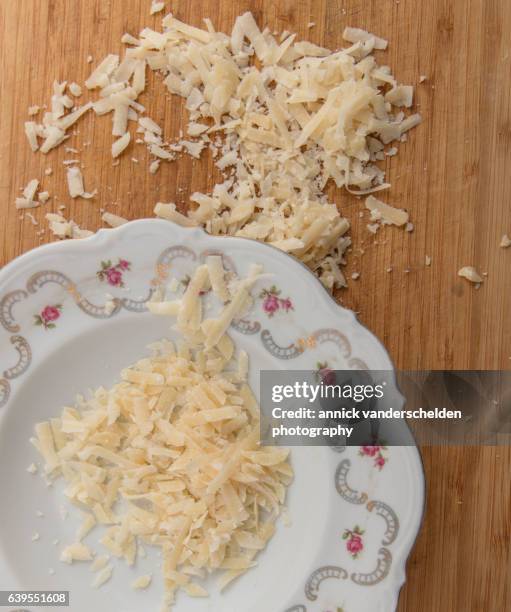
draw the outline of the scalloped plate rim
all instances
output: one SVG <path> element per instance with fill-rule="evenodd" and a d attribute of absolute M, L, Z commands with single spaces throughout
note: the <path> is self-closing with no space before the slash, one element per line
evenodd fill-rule
<path fill-rule="evenodd" d="M 209 234 L 199 227 L 184 227 L 167 220 L 148 218 L 130 221 L 116 228 L 101 228 L 91 236 L 83 239 L 58 241 L 38 246 L 18 256 L 0 269 L 0 295 L 3 290 L 2 286 L 10 282 L 15 277 L 22 274 L 26 265 L 32 265 L 35 257 L 42 256 L 63 254 L 68 251 L 89 253 L 92 248 L 109 245 L 116 242 L 121 235 L 135 227 L 169 227 L 169 239 L 174 231 L 188 237 L 195 234 L 207 240 L 246 243 L 250 248 L 271 250 L 279 257 L 285 258 L 299 265 L 316 288 L 320 288 L 325 303 L 329 309 L 339 311 L 350 318 L 350 323 L 361 328 L 369 334 L 386 356 L 392 368 L 392 379 L 396 382 L 395 366 L 385 347 L 379 338 L 362 324 L 354 312 L 335 301 L 329 292 L 305 264 L 295 257 L 271 245 L 249 238 L 230 236 L 216 236 Z M 422 499 L 421 507 L 416 509 L 416 520 L 403 546 L 404 552 L 397 558 L 393 560 L 396 583 L 393 590 L 392 607 L 396 608 L 400 592 L 406 580 L 406 564 L 423 525 L 426 505 L 426 479 L 423 461 L 419 448 L 415 447 L 419 470 L 422 480 L 418 488 Z M 403 395 L 399 393 L 400 399 L 404 400 Z"/>

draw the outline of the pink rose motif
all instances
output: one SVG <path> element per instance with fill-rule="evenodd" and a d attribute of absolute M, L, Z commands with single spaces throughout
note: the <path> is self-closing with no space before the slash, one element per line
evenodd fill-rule
<path fill-rule="evenodd" d="M 111 268 L 106 271 L 106 275 L 108 283 L 113 286 L 120 286 L 122 283 L 122 274 L 119 270 L 112 268 Z"/>
<path fill-rule="evenodd" d="M 379 445 L 376 440 L 374 442 L 360 447 L 359 454 L 362 456 L 374 458 L 374 466 L 380 470 L 384 467 L 388 459 L 384 454 L 387 448 L 380 440 Z"/>
<path fill-rule="evenodd" d="M 382 469 L 386 462 L 386 460 L 384 456 L 380 453 L 375 459 L 375 466 L 379 468 L 380 470 Z"/>
<path fill-rule="evenodd" d="M 55 321 L 56 321 L 60 318 L 62 309 L 62 305 L 58 304 L 54 305 L 49 305 L 44 308 L 38 315 L 34 315 L 34 324 L 40 326 L 44 327 L 44 329 L 52 329 L 56 327 Z"/>
<path fill-rule="evenodd" d="M 101 263 L 101 269 L 96 273 L 100 281 L 107 281 L 111 286 L 120 287 L 124 287 L 123 273 L 130 270 L 131 264 L 130 262 L 124 259 L 119 259 L 116 265 L 114 265 L 111 260 L 103 261 Z"/>
<path fill-rule="evenodd" d="M 362 536 L 364 532 L 357 524 L 352 530 L 348 529 L 345 530 L 342 537 L 346 542 L 346 547 L 348 551 L 353 558 L 357 558 L 362 551 L 364 547 L 363 543 Z"/>
<path fill-rule="evenodd" d="M 41 317 L 44 321 L 49 322 L 55 321 L 60 317 L 60 313 L 57 307 L 53 306 L 46 306 L 41 313 Z"/>
<path fill-rule="evenodd" d="M 381 448 L 377 445 L 366 445 L 361 447 L 361 454 L 371 457 L 372 457 L 376 456 L 380 449 Z"/>
<path fill-rule="evenodd" d="M 276 312 L 279 310 L 279 302 L 278 298 L 274 295 L 268 295 L 265 299 L 263 303 L 263 308 L 266 313 L 271 317 Z"/>
<path fill-rule="evenodd" d="M 363 543 L 361 537 L 357 535 L 353 535 L 348 541 L 346 547 L 347 545 L 347 550 L 353 555 L 357 554 L 363 550 Z"/>
<path fill-rule="evenodd" d="M 336 381 L 335 372 L 329 367 L 328 362 L 317 362 L 316 367 L 314 374 L 315 379 L 319 382 L 328 385 L 334 385 Z"/>
<path fill-rule="evenodd" d="M 329 368 L 324 368 L 319 371 L 319 376 L 320 376 L 323 383 L 327 385 L 334 385 L 336 381 L 335 374 L 335 372 Z"/>
<path fill-rule="evenodd" d="M 259 294 L 259 298 L 263 300 L 263 310 L 270 318 L 281 309 L 285 312 L 288 312 L 294 309 L 290 298 L 280 298 L 281 291 L 276 286 L 272 286 L 271 288 L 265 289 Z"/>

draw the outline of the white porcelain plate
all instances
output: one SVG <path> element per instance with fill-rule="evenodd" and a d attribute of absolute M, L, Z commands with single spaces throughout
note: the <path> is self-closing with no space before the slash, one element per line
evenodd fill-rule
<path fill-rule="evenodd" d="M 144 356 L 148 343 L 171 335 L 169 320 L 147 314 L 144 303 L 155 288 L 173 276 L 183 283 L 208 252 L 222 253 L 225 264 L 244 275 L 251 263 L 259 263 L 275 276 L 258 282 L 256 303 L 247 318 L 233 326 L 231 333 L 238 346 L 248 351 L 251 362 L 251 386 L 258 393 L 260 369 L 315 369 L 319 362 L 338 369 L 360 368 L 393 369 L 389 356 L 377 339 L 358 323 L 353 313 L 337 305 L 310 272 L 296 260 L 270 247 L 244 239 L 211 237 L 198 229 L 184 229 L 164 221 L 144 219 L 113 230 L 103 230 L 89 239 L 48 245 L 25 254 L 0 271 L 0 488 L 2 500 L 0 531 L 0 590 L 70 590 L 72 612 L 134 612 L 159 610 L 163 592 L 157 552 L 152 551 L 129 569 L 122 561 L 116 564 L 112 579 L 97 591 L 90 587 L 92 574 L 87 564 L 65 565 L 58 560 L 62 547 L 73 541 L 79 521 L 79 511 L 66 503 L 60 482 L 50 487 L 45 483 L 38 455 L 29 442 L 35 423 L 59 414 L 63 406 L 72 404 L 77 393 L 115 382 L 121 368 Z M 290 525 L 279 523 L 276 534 L 253 568 L 219 595 L 212 576 L 209 599 L 193 599 L 179 592 L 175 612 L 370 612 L 394 610 L 405 575 L 405 563 L 420 526 L 423 507 L 424 478 L 419 454 L 415 447 L 366 448 L 293 447 L 291 457 L 296 476 L 288 494 Z M 132 579 L 149 572 L 155 576 L 148 591 L 131 591 Z M 85 540 L 100 554 L 101 530 L 98 526 Z M 36 476 L 26 470 L 33 461 L 40 466 Z M 114 295 L 115 309 L 104 307 Z"/>

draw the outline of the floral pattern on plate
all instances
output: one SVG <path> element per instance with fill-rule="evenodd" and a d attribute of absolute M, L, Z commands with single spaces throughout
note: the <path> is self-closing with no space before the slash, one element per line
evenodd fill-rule
<path fill-rule="evenodd" d="M 354 559 L 358 558 L 359 554 L 363 551 L 364 547 L 362 536 L 366 533 L 357 525 L 352 529 L 346 529 L 342 535 L 342 539 L 346 541 L 346 548 L 350 554 Z"/>
<path fill-rule="evenodd" d="M 373 458 L 373 465 L 380 470 L 384 467 L 388 460 L 388 450 L 386 446 L 382 444 L 375 443 L 373 444 L 368 444 L 360 447 L 359 455 L 367 457 Z"/>
<path fill-rule="evenodd" d="M 260 292 L 259 297 L 262 301 L 262 307 L 267 316 L 271 318 L 278 312 L 282 311 L 282 312 L 286 313 L 294 309 L 293 302 L 289 297 L 285 298 L 280 298 L 281 292 L 274 284 L 268 289 L 264 289 Z"/>
<path fill-rule="evenodd" d="M 40 313 L 34 316 L 34 324 L 38 326 L 42 326 L 45 330 L 56 328 L 56 321 L 60 318 L 62 310 L 62 304 L 56 304 L 54 305 L 49 305 L 42 309 Z"/>
<path fill-rule="evenodd" d="M 123 276 L 124 272 L 129 271 L 131 267 L 131 263 L 124 259 L 119 258 L 117 264 L 113 264 L 111 260 L 101 261 L 101 269 L 96 274 L 100 281 L 105 281 L 110 285 L 114 287 L 124 287 L 124 280 Z"/>

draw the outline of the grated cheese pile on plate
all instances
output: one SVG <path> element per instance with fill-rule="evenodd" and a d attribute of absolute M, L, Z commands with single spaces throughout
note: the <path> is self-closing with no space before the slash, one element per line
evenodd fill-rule
<path fill-rule="evenodd" d="M 71 563 L 75 560 L 94 562 L 93 569 L 100 569 L 92 585 L 98 587 L 111 577 L 112 565 L 93 561 L 94 554 L 82 540 L 98 522 L 105 530 L 101 542 L 109 553 L 134 565 L 141 541 L 161 548 L 166 596 L 163 609 L 168 609 L 180 587 L 193 596 L 208 595 L 200 580 L 214 570 L 224 570 L 219 581 L 220 589 L 255 565 L 257 555 L 270 540 L 292 476 L 286 448 L 259 448 L 260 415 L 257 403 L 247 383 L 248 357 L 242 350 L 235 356 L 235 346 L 226 332 L 233 319 L 240 316 L 251 303 L 250 289 L 262 272 L 255 266 L 247 278 L 228 283 L 220 257 L 210 256 L 206 264 L 198 267 L 180 300 L 149 303 L 152 313 L 176 315 L 176 326 L 184 338 L 177 351 L 172 343 L 164 340 L 152 346 L 154 354 L 121 371 L 121 381 L 110 389 L 100 388 L 89 399 L 79 398 L 75 407 L 65 407 L 60 417 L 37 425 L 33 443 L 46 461 L 46 473 L 52 480 L 61 476 L 67 481 L 66 496 L 87 513 L 75 541 L 62 551 L 62 560 Z M 203 295 L 210 287 L 222 305 L 218 316 L 203 320 Z M 146 588 L 151 578 L 144 576 L 134 582 L 134 588 Z"/>
<path fill-rule="evenodd" d="M 386 145 L 406 138 L 406 132 L 422 121 L 419 114 L 406 116 L 402 109 L 411 107 L 414 87 L 399 85 L 387 65 L 378 65 L 372 51 L 385 49 L 388 42 L 357 28 L 345 28 L 344 37 L 351 45 L 335 52 L 306 41 L 296 41 L 296 34 L 283 33 L 279 40 L 267 30 L 260 30 L 249 11 L 237 18 L 230 34 L 216 32 L 210 20 L 205 20 L 206 30 L 190 26 L 169 15 L 164 18 L 162 33 L 145 27 L 137 38 L 126 33 L 121 40 L 129 46 L 123 58 L 111 53 L 94 70 L 84 85 L 90 90 L 99 90 L 99 100 L 75 108 L 65 92 L 65 83 L 55 83 L 51 112 L 45 113 L 42 125 L 29 120 L 25 127 L 31 147 L 46 153 L 66 140 L 68 129 L 85 113 L 92 109 L 99 115 L 113 113 L 113 158 L 122 154 L 133 142 L 146 145 L 152 157 L 148 170 L 154 175 L 162 162 L 175 160 L 180 152 L 198 158 L 209 147 L 224 178 L 209 194 L 193 193 L 190 219 L 212 233 L 241 236 L 267 242 L 301 259 L 314 270 L 328 288 L 346 285 L 340 266 L 344 263 L 343 255 L 349 245 L 349 223 L 323 193 L 329 180 L 355 194 L 363 195 L 387 188 L 384 171 L 374 163 L 398 152 L 395 146 L 385 151 Z M 146 89 L 146 67 L 161 72 L 169 92 L 185 99 L 189 120 L 185 132 L 176 143 L 165 139 L 162 128 L 147 116 L 137 98 Z M 132 137 L 129 122 L 137 125 Z"/>

